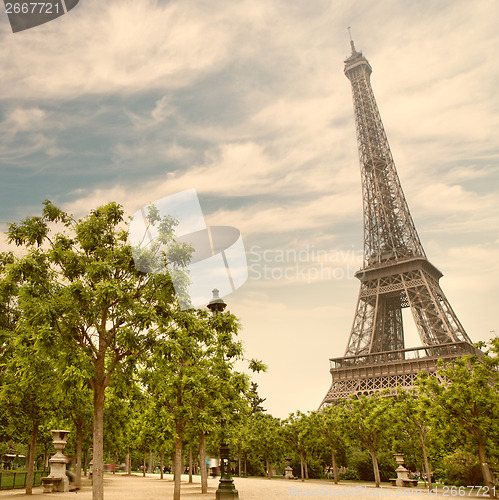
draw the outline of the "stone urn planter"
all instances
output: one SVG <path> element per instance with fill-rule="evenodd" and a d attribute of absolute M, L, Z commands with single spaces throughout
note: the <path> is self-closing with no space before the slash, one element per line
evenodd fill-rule
<path fill-rule="evenodd" d="M 50 472 L 49 476 L 42 478 L 42 483 L 44 487 L 44 493 L 59 492 L 64 492 L 69 491 L 69 480 L 66 474 L 67 457 L 62 453 L 67 443 L 67 437 L 70 431 L 64 430 L 52 430 L 53 438 L 53 444 L 56 452 L 49 460 L 50 468 Z"/>
<path fill-rule="evenodd" d="M 291 458 L 287 458 L 285 459 L 286 463 L 286 466 L 284 470 L 284 479 L 294 479 L 293 472 L 291 465 Z"/>

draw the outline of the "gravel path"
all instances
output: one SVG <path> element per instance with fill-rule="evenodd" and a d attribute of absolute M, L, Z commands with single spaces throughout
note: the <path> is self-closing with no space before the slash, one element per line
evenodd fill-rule
<path fill-rule="evenodd" d="M 240 500 L 283 500 L 293 498 L 312 498 L 358 500 L 388 500 L 400 498 L 444 498 L 444 495 L 429 495 L 425 489 L 399 488 L 387 486 L 377 489 L 370 485 L 340 484 L 335 486 L 331 481 L 313 480 L 304 482 L 298 481 L 288 481 L 278 478 L 270 480 L 263 478 L 234 478 L 235 484 L 238 491 Z M 161 480 L 158 474 L 149 474 L 144 477 L 137 475 L 130 476 L 105 474 L 105 500 L 169 500 L 173 498 L 173 475 L 165 475 L 165 479 Z M 202 495 L 200 491 L 200 476 L 193 476 L 194 483 L 189 485 L 187 476 L 182 476 L 181 495 L 182 500 L 195 500 L 214 499 L 216 490 L 218 486 L 218 478 L 209 478 L 208 485 L 208 494 Z M 89 480 L 84 480 L 82 489 L 77 492 L 43 494 L 43 488 L 34 488 L 33 497 L 43 500 L 91 500 L 91 486 Z M 25 497 L 24 490 L 0 491 L 0 500 L 15 499 L 20 500 L 21 495 Z"/>

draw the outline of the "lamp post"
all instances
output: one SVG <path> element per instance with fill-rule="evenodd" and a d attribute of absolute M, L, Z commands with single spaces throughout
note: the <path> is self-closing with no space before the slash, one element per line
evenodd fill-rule
<path fill-rule="evenodd" d="M 219 313 L 223 312 L 227 305 L 223 300 L 223 299 L 219 297 L 219 290 L 215 288 L 215 289 L 212 290 L 213 296 L 212 300 L 211 300 L 207 306 L 208 309 L 215 315 L 219 314 Z"/>
<path fill-rule="evenodd" d="M 220 470 L 221 476 L 218 488 L 216 492 L 216 500 L 230 500 L 239 498 L 238 492 L 235 488 L 234 482 L 231 476 L 230 469 L 230 448 L 227 442 L 226 429 L 226 421 L 224 417 L 222 420 L 222 441 L 219 452 L 220 454 Z M 219 296 L 219 290 L 217 289 L 212 290 L 213 298 L 207 306 L 214 315 L 216 315 L 224 311 L 227 304 Z"/>

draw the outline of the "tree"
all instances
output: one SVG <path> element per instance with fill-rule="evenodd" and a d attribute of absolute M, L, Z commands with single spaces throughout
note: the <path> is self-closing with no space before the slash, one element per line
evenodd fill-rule
<path fill-rule="evenodd" d="M 12 339 L 16 337 L 14 333 L 20 314 L 17 302 L 17 294 L 18 290 L 16 282 L 10 279 L 9 274 L 9 266 L 13 263 L 15 259 L 13 254 L 9 252 L 1 252 L 0 255 L 0 387 L 3 387 L 5 380 L 5 368 L 12 355 L 13 346 Z M 10 437 L 10 433 L 9 418 L 7 414 L 8 405 L 0 405 L 0 441 L 7 441 Z"/>
<path fill-rule="evenodd" d="M 134 264 L 131 248 L 127 243 L 128 234 L 124 225 L 124 212 L 119 204 L 112 202 L 91 211 L 89 215 L 77 220 L 45 200 L 42 216 L 30 217 L 18 224 L 9 224 L 8 240 L 29 250 L 11 267 L 20 287 L 19 305 L 25 320 L 43 341 L 58 349 L 79 351 L 85 361 L 84 367 L 93 391 L 94 422 L 93 427 L 93 500 L 103 500 L 103 416 L 105 392 L 118 365 L 135 362 L 138 356 L 153 344 L 156 336 L 156 316 L 159 307 L 164 320 L 175 302 L 175 292 L 169 273 L 147 274 L 139 271 Z M 173 235 L 175 225 L 169 217 L 160 222 L 160 242 L 171 245 L 171 249 L 160 255 L 166 260 L 176 259 L 176 264 L 182 266 L 189 259 L 188 251 L 175 245 Z M 150 211 L 150 224 L 158 223 L 157 217 Z"/>
<path fill-rule="evenodd" d="M 146 472 L 152 472 L 152 463 L 149 459 L 149 466 L 147 466 L 147 454 L 151 460 L 152 449 L 153 450 L 158 447 L 158 443 L 161 438 L 160 431 L 163 430 L 159 428 L 164 425 L 163 419 L 159 420 L 156 419 L 157 413 L 153 398 L 149 398 L 142 403 L 142 411 L 138 417 L 139 431 L 135 441 L 136 446 L 142 451 L 142 473 L 145 478 Z"/>
<path fill-rule="evenodd" d="M 115 465 L 126 461 L 126 456 L 128 452 L 132 420 L 139 418 L 141 419 L 148 415 L 148 407 L 147 402 L 141 394 L 132 379 L 129 379 L 125 387 L 124 385 L 125 381 L 118 381 L 119 377 L 115 377 L 108 388 L 106 396 L 105 406 L 104 439 L 104 446 L 105 456 L 109 457 Z M 133 437 L 135 443 L 145 441 L 138 431 Z M 140 431 L 150 429 L 149 425 L 140 425 Z"/>
<path fill-rule="evenodd" d="M 266 472 L 268 478 L 271 479 L 272 475 L 273 464 L 282 457 L 282 439 L 281 434 L 282 424 L 281 420 L 270 415 L 260 412 L 256 412 L 250 416 L 249 420 L 251 456 L 263 462 L 263 467 Z"/>
<path fill-rule="evenodd" d="M 217 427 L 222 417 L 240 410 L 247 400 L 242 396 L 247 392 L 249 384 L 247 375 L 234 371 L 234 362 L 243 356 L 242 345 L 235 338 L 238 328 L 237 319 L 229 313 L 210 316 L 207 311 L 196 310 L 177 311 L 172 319 L 160 323 L 162 335 L 146 364 L 141 378 L 150 397 L 167 409 L 173 421 L 175 439 L 174 482 L 174 500 L 180 499 L 180 483 L 182 448 L 182 439 L 188 431 L 199 436 L 202 492 L 207 493 L 207 477 L 205 463 L 206 435 Z M 253 360 L 251 366 L 262 370 L 263 365 Z"/>
<path fill-rule="evenodd" d="M 346 423 L 350 436 L 362 444 L 368 451 L 372 459 L 373 468 L 376 487 L 380 487 L 381 482 L 377 454 L 382 444 L 384 443 L 387 432 L 390 427 L 389 409 L 390 401 L 383 394 L 375 393 L 369 396 L 360 395 L 356 398 L 352 397 L 345 401 L 344 405 L 348 413 L 348 418 Z"/>
<path fill-rule="evenodd" d="M 26 494 L 32 494 L 36 445 L 40 424 L 58 409 L 61 398 L 61 386 L 57 377 L 53 361 L 47 357 L 44 351 L 36 341 L 36 337 L 29 327 L 22 327 L 18 323 L 18 328 L 9 340 L 9 355 L 5 362 L 1 375 L 0 401 L 6 409 L 10 426 L 10 434 L 24 436 L 29 433 L 28 440 Z"/>
<path fill-rule="evenodd" d="M 333 469 L 333 475 L 335 484 L 338 484 L 339 480 L 339 474 L 337 460 L 337 455 L 345 440 L 345 424 L 347 417 L 345 406 L 340 405 L 330 405 L 323 411 L 318 429 L 326 439 L 331 451 L 331 457 Z"/>
<path fill-rule="evenodd" d="M 205 367 L 205 344 L 209 344 L 211 332 L 207 327 L 202 317 L 192 311 L 177 311 L 174 318 L 167 322 L 161 324 L 163 329 L 161 339 L 156 345 L 142 372 L 142 380 L 148 392 L 150 398 L 155 399 L 158 405 L 165 406 L 171 417 L 175 443 L 174 468 L 174 500 L 178 500 L 180 496 L 180 481 L 182 469 L 182 438 L 185 426 L 191 411 L 191 399 L 199 387 L 199 378 Z"/>
<path fill-rule="evenodd" d="M 255 382 L 251 382 L 250 389 L 248 393 L 248 398 L 250 405 L 251 413 L 264 412 L 266 411 L 261 404 L 266 401 L 266 398 L 261 398 L 258 393 L 258 384 Z"/>
<path fill-rule="evenodd" d="M 89 382 L 89 375 L 85 371 L 85 357 L 82 358 L 80 351 L 75 351 L 63 350 L 58 357 L 58 376 L 60 380 L 62 393 L 61 408 L 61 412 L 65 415 L 69 415 L 74 429 L 75 449 L 75 459 L 74 463 L 75 471 L 75 484 L 77 488 L 81 487 L 82 456 L 83 444 L 85 439 L 92 429 L 93 410 L 92 391 Z"/>
<path fill-rule="evenodd" d="M 292 451 L 298 451 L 300 458 L 301 480 L 309 479 L 309 466 L 311 458 L 318 455 L 319 451 L 323 446 L 322 436 L 320 431 L 322 415 L 316 412 L 310 412 L 306 414 L 299 411 L 290 415 L 284 422 L 282 433 L 283 438 Z"/>
<path fill-rule="evenodd" d="M 432 487 L 432 472 L 429 464 L 427 447 L 430 434 L 431 422 L 430 412 L 432 403 L 424 394 L 417 396 L 402 390 L 398 392 L 395 402 L 394 400 L 393 414 L 395 418 L 400 424 L 398 432 L 403 436 L 405 440 L 409 441 L 415 437 L 422 454 L 424 467 L 430 490 Z M 399 452 L 398 449 L 393 451 Z"/>
<path fill-rule="evenodd" d="M 459 435 L 463 441 L 472 443 L 475 448 L 481 468 L 484 481 L 491 495 L 495 495 L 494 480 L 488 462 L 489 447 L 499 441 L 499 338 L 495 337 L 488 346 L 482 343 L 480 347 L 486 350 L 483 356 L 476 354 L 461 357 L 445 364 L 439 360 L 437 372 L 441 382 L 434 377 L 426 377 L 421 380 L 420 390 L 431 398 L 435 418 L 434 422 L 446 432 Z"/>

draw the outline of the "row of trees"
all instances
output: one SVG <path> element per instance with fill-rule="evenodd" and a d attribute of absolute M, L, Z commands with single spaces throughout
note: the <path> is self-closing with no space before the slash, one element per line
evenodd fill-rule
<path fill-rule="evenodd" d="M 250 391 L 248 376 L 235 370 L 235 362 L 243 357 L 242 345 L 237 340 L 238 322 L 230 313 L 212 315 L 205 311 L 179 309 L 171 277 L 174 273 L 177 285 L 182 278 L 182 268 L 189 259 L 190 249 L 174 241 L 175 220 L 160 217 L 155 209 L 148 210 L 148 223 L 158 229 L 158 244 L 167 250 L 156 248 L 134 253 L 142 265 L 135 266 L 121 206 L 111 202 L 77 221 L 46 200 L 41 217 L 31 217 L 9 227 L 8 240 L 22 248 L 21 255 L 0 254 L 0 442 L 28 441 L 28 462 L 31 476 L 39 433 L 45 454 L 50 447 L 46 429 L 70 426 L 78 475 L 82 468 L 82 451 L 93 445 L 93 500 L 103 500 L 103 461 L 121 462 L 125 456 L 146 456 L 153 451 L 163 458 L 174 455 L 175 484 L 174 499 L 179 499 L 183 447 L 198 459 L 202 476 L 202 491 L 206 491 L 205 454 L 217 455 L 221 417 L 227 418 L 231 444 L 239 471 L 272 474 L 273 466 L 282 465 L 286 455 L 295 460 L 302 477 L 319 474 L 330 464 L 337 482 L 339 466 L 355 467 L 360 474 L 366 468 L 362 453 L 368 453 L 375 482 L 379 485 L 382 471 L 394 474 L 387 453 L 404 452 L 410 464 L 431 476 L 430 469 L 440 467 L 454 453 L 475 454 L 486 486 L 494 483 L 488 462 L 497 463 L 499 442 L 497 374 L 499 342 L 495 339 L 484 357 L 468 357 L 439 370 L 439 376 L 421 380 L 418 398 L 404 394 L 391 398 L 362 396 L 331 407 L 320 413 L 296 413 L 283 421 L 265 413 L 255 387 Z M 170 273 L 144 273 L 137 269 L 165 267 L 168 262 Z M 253 359 L 249 368 L 258 371 L 266 367 Z"/>
<path fill-rule="evenodd" d="M 236 340 L 238 322 L 231 314 L 210 315 L 207 311 L 179 309 L 171 276 L 175 275 L 176 285 L 186 278 L 181 274 L 192 249 L 184 244 L 177 244 L 174 237 L 175 221 L 169 217 L 161 218 L 154 207 L 150 207 L 147 218 L 150 226 L 157 228 L 159 236 L 152 248 L 138 249 L 134 256 L 142 261 L 137 266 L 128 243 L 128 234 L 123 211 L 117 203 L 110 203 L 77 220 L 45 200 L 42 215 L 9 226 L 8 240 L 21 248 L 20 254 L 4 253 L 0 255 L 0 430 L 2 441 L 19 437 L 26 431 L 29 435 L 27 493 L 30 493 L 38 432 L 52 418 L 70 420 L 76 436 L 76 470 L 80 475 L 82 447 L 92 420 L 93 468 L 93 500 L 103 500 L 104 446 L 118 454 L 123 446 L 132 448 L 136 440 L 164 442 L 169 434 L 175 441 L 175 499 L 180 498 L 181 447 L 186 433 L 200 437 L 202 455 L 206 435 L 214 430 L 222 414 L 244 412 L 249 377 L 234 370 L 234 363 L 243 356 L 241 343 Z M 112 387 L 113 397 L 109 398 L 107 417 L 104 421 L 105 395 Z M 170 272 L 145 273 L 138 269 L 165 269 L 168 263 Z M 253 360 L 249 367 L 261 371 L 265 365 Z M 132 412 L 138 401 L 142 405 L 140 411 Z"/>
<path fill-rule="evenodd" d="M 395 476 L 394 453 L 404 453 L 406 462 L 413 471 L 419 470 L 427 477 L 430 484 L 434 476 L 467 486 L 483 484 L 495 493 L 493 471 L 499 471 L 499 390 L 498 371 L 499 337 L 487 344 L 481 344 L 484 355 L 478 350 L 476 355 L 463 357 L 445 365 L 441 363 L 435 375 L 420 376 L 416 393 L 398 392 L 397 396 L 387 398 L 385 394 L 362 395 L 340 402 L 319 412 L 297 413 L 282 421 L 267 415 L 254 415 L 248 420 L 247 429 L 243 434 L 252 438 L 247 448 L 249 456 L 258 452 L 260 457 L 254 457 L 256 463 L 264 464 L 269 476 L 273 464 L 283 468 L 283 458 L 287 455 L 294 460 L 302 478 L 307 478 L 311 467 L 315 478 L 322 474 L 325 467 L 330 466 L 336 483 L 340 480 L 339 467 L 349 467 L 344 478 L 373 479 L 378 487 L 381 481 Z"/>
<path fill-rule="evenodd" d="M 444 385 L 434 377 L 421 380 L 418 397 L 402 392 L 395 398 L 376 396 L 362 396 L 325 409 L 320 412 L 296 413 L 283 420 L 275 418 L 265 412 L 255 384 L 239 401 L 239 408 L 223 409 L 224 415 L 229 417 L 229 432 L 236 473 L 272 476 L 274 470 L 283 471 L 285 457 L 291 458 L 295 474 L 304 478 L 321 477 L 329 467 L 335 483 L 342 479 L 376 480 L 377 484 L 395 475 L 394 451 L 404 453 L 407 466 L 424 473 L 431 487 L 432 476 L 465 486 L 485 484 L 493 491 L 493 480 L 490 469 L 496 469 L 499 457 L 498 442 L 498 404 L 496 378 L 498 342 L 496 338 L 485 356 L 464 358 L 440 369 L 437 376 L 446 378 Z M 136 468 L 142 463 L 145 472 L 146 466 L 171 464 L 173 455 L 177 457 L 176 469 L 183 471 L 187 462 L 191 472 L 195 463 L 204 464 L 205 455 L 217 456 L 220 439 L 219 416 L 203 425 L 195 408 L 184 407 L 186 415 L 181 434 L 177 432 L 174 407 L 168 406 L 177 404 L 174 391 L 166 391 L 170 398 L 160 400 L 156 391 L 145 390 L 144 378 L 150 377 L 149 371 L 156 371 L 152 360 L 135 378 L 122 385 L 117 379 L 110 386 L 106 399 L 105 441 L 106 461 L 121 464 L 127 455 L 132 457 Z M 45 454 L 50 447 L 49 424 L 43 427 L 41 448 Z M 88 431 L 82 447 L 87 450 L 91 445 Z M 65 415 L 60 413 L 53 416 L 53 422 L 61 422 Z M 76 432 L 77 421 L 64 423 Z M 184 451 L 183 462 L 179 458 L 179 440 Z M 69 448 L 75 451 L 77 443 L 73 436 Z M 150 453 L 161 459 L 151 462 Z M 193 390 L 204 392 L 206 385 Z M 87 429 L 92 417 L 86 417 Z M 203 415 L 210 414 L 203 406 Z M 92 395 L 87 391 L 89 404 Z"/>

